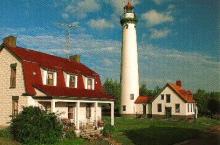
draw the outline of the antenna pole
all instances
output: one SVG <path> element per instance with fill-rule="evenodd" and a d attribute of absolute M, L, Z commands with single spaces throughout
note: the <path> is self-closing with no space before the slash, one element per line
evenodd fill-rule
<path fill-rule="evenodd" d="M 68 53 L 69 53 L 72 47 L 71 31 L 72 30 L 78 28 L 79 26 L 77 22 L 74 23 L 68 23 L 70 24 L 64 23 L 58 23 L 58 27 L 59 26 L 63 29 L 65 30 L 65 40 L 66 38 L 65 47 L 66 47 L 64 51 L 65 52 L 66 52 L 68 58 Z"/>

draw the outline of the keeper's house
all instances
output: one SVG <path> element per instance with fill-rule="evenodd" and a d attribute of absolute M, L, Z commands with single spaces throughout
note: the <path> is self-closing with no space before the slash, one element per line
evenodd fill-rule
<path fill-rule="evenodd" d="M 163 117 L 170 118 L 168 117 L 185 118 L 192 118 L 197 117 L 197 107 L 191 91 L 187 90 L 184 89 L 180 80 L 179 80 L 175 82 L 177 83 L 169 83 L 165 85 L 165 86 L 159 94 L 153 99 L 152 104 L 152 117 Z"/>
<path fill-rule="evenodd" d="M 16 46 L 16 37 L 10 36 L 3 40 L 3 43 L 0 48 L 0 122 L 0 126 L 8 126 L 12 117 L 14 117 L 21 111 L 23 106 L 38 106 L 46 110 L 60 114 L 60 118 L 68 119 L 75 124 L 75 129 L 78 130 L 84 125 L 88 123 L 93 123 L 96 127 L 102 119 L 102 113 L 101 104 L 106 103 L 111 104 L 111 124 L 114 125 L 114 98 L 106 94 L 102 88 L 100 78 L 98 74 L 83 64 L 79 62 L 79 56 L 71 57 L 67 59 L 43 53 L 32 50 L 19 47 Z"/>

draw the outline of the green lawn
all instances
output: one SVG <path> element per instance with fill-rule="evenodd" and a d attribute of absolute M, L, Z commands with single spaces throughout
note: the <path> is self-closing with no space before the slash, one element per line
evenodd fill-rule
<path fill-rule="evenodd" d="M 208 128 L 215 125 L 220 125 L 220 121 L 215 120 L 203 117 L 198 119 L 197 120 L 192 122 L 172 120 L 168 120 L 148 119 L 143 119 L 125 118 L 121 117 L 115 119 L 115 130 L 112 136 L 116 141 L 123 144 L 124 145 L 131 145 L 135 144 L 140 145 L 168 145 L 176 143 L 183 141 L 187 139 L 193 138 L 202 133 Z M 109 120 L 108 117 L 107 120 Z"/>
<path fill-rule="evenodd" d="M 132 118 L 116 117 L 115 120 L 115 129 L 112 135 L 112 137 L 115 141 L 124 145 L 135 145 L 133 144 L 142 145 L 169 145 L 186 140 L 187 139 L 193 138 L 204 132 L 208 128 L 216 125 L 220 125 L 220 121 L 203 117 L 200 118 L 195 121 L 191 122 L 183 121 L 168 120 L 146 119 L 136 119 Z M 76 139 L 68 139 L 61 141 L 54 145 L 89 145 L 87 144 L 96 145 L 107 145 L 106 141 L 100 140 L 92 142 L 87 141 L 83 139 L 78 138 Z M 0 145 L 20 145 L 20 144 L 12 140 L 7 130 L 3 129 L 4 130 L 0 130 Z M 110 122 L 110 117 L 105 117 L 106 122 Z"/>

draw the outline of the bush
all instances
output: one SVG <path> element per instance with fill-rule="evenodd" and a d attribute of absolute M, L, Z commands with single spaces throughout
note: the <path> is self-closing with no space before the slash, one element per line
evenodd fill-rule
<path fill-rule="evenodd" d="M 19 113 L 17 117 L 13 119 L 12 120 L 10 127 L 10 131 L 14 139 L 19 142 L 26 144 L 52 144 L 58 141 L 62 136 L 63 130 L 62 132 L 63 127 L 62 124 L 54 113 L 48 113 L 45 111 L 37 107 L 25 107 L 21 113 Z"/>
<path fill-rule="evenodd" d="M 106 126 L 105 124 L 103 131 L 103 135 L 107 137 L 111 137 L 112 132 L 113 134 L 114 128 L 114 127 L 109 124 L 107 124 Z"/>
<path fill-rule="evenodd" d="M 0 129 L 0 137 L 7 138 L 11 138 L 11 136 L 10 132 L 8 128 L 3 128 L 5 129 Z"/>

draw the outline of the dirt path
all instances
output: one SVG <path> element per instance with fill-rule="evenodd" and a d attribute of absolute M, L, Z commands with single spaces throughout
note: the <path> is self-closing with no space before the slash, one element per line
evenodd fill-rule
<path fill-rule="evenodd" d="M 189 140 L 187 140 L 183 142 L 176 144 L 174 145 L 220 145 L 220 126 L 215 126 L 209 129 L 205 132 L 201 134 L 196 138 Z"/>

